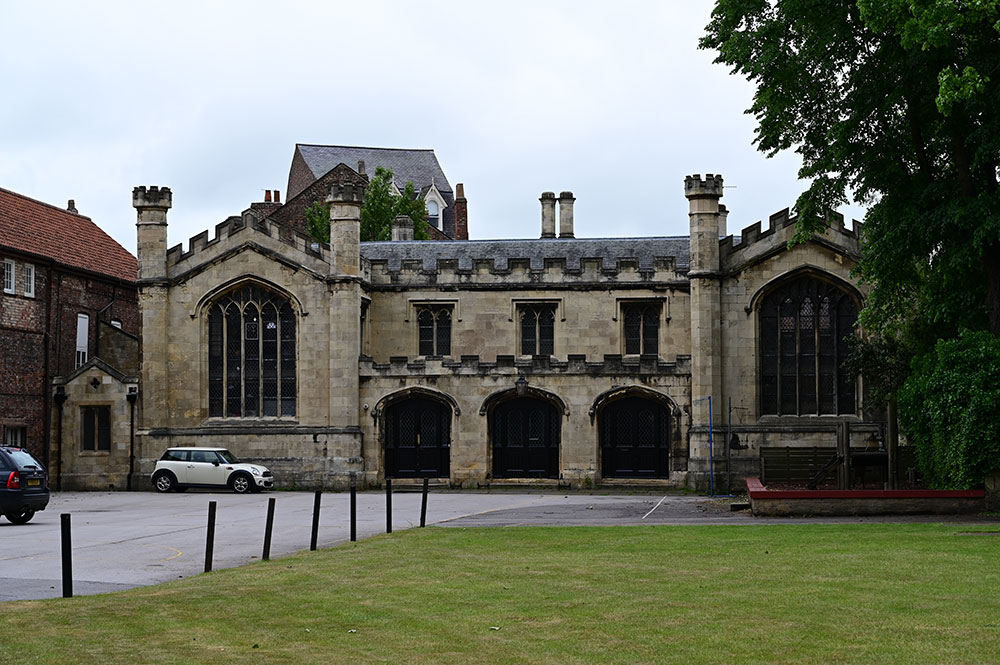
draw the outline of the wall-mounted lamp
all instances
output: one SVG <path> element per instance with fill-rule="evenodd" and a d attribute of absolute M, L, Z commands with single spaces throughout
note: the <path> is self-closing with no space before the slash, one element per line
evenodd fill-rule
<path fill-rule="evenodd" d="M 136 386 L 130 386 L 126 395 L 127 400 L 132 406 L 136 403 L 138 395 L 138 390 Z"/>
<path fill-rule="evenodd" d="M 528 385 L 527 381 L 522 374 L 515 383 L 515 388 L 516 394 L 520 397 L 526 396 Z"/>
<path fill-rule="evenodd" d="M 65 388 L 61 386 L 58 386 L 53 397 L 55 404 L 60 407 L 64 404 L 68 397 L 65 391 Z"/>

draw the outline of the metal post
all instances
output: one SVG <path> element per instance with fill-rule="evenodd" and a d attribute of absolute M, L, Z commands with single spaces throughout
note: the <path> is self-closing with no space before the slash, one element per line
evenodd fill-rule
<path fill-rule="evenodd" d="M 314 496 L 314 500 L 312 526 L 310 547 L 310 551 L 315 551 L 317 548 L 317 544 L 321 499 L 322 491 L 316 490 Z"/>
<path fill-rule="evenodd" d="M 216 501 L 209 501 L 208 516 L 204 571 L 209 573 L 212 569 L 212 563 L 214 548 L 215 525 L 216 519 Z"/>
<path fill-rule="evenodd" d="M 386 533 L 392 533 L 392 493 L 391 478 L 385 478 L 386 502 Z"/>
<path fill-rule="evenodd" d="M 713 436 L 712 409 L 712 398 L 710 394 L 707 398 L 709 411 L 709 434 L 710 462 L 710 495 L 715 496 L 714 481 L 714 459 Z"/>
<path fill-rule="evenodd" d="M 422 498 L 420 520 L 420 527 L 425 527 L 426 523 L 426 513 L 429 481 L 428 477 L 423 479 L 422 494 Z"/>
<path fill-rule="evenodd" d="M 275 504 L 276 499 L 272 497 L 268 499 L 268 506 L 266 520 L 262 558 L 265 561 L 269 560 L 270 556 L 271 541 Z"/>
<path fill-rule="evenodd" d="M 73 596 L 72 565 L 71 536 L 71 514 L 61 514 L 61 534 L 63 598 L 69 598 Z"/>
<path fill-rule="evenodd" d="M 355 543 L 357 539 L 356 524 L 356 477 L 352 472 L 350 482 L 350 541 Z"/>
<path fill-rule="evenodd" d="M 728 399 L 728 424 L 726 440 L 727 481 L 726 492 L 730 495 L 732 494 L 731 485 L 731 477 L 732 479 L 731 468 L 732 428 L 732 401 L 731 396 Z"/>

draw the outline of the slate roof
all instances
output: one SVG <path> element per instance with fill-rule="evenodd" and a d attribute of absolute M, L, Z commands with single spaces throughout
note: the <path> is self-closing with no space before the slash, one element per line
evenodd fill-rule
<path fill-rule="evenodd" d="M 0 247 L 43 257 L 64 265 L 132 282 L 137 280 L 137 259 L 96 225 L 90 218 L 30 198 L 0 187 Z"/>
<path fill-rule="evenodd" d="M 602 258 L 604 268 L 614 269 L 619 258 L 638 260 L 640 269 L 652 269 L 656 258 L 673 258 L 678 270 L 687 270 L 690 262 L 690 240 L 688 236 L 673 237 L 557 239 L 502 240 L 383 242 L 361 242 L 361 253 L 367 260 L 386 260 L 390 271 L 400 270 L 403 261 L 421 260 L 424 270 L 437 270 L 437 260 L 457 260 L 459 269 L 472 270 L 474 260 L 481 259 L 493 260 L 496 270 L 506 270 L 509 260 L 528 259 L 531 270 L 543 270 L 546 259 L 564 259 L 568 269 L 579 269 L 581 258 Z"/>
<path fill-rule="evenodd" d="M 450 193 L 452 189 L 432 149 L 406 149 L 296 144 L 296 148 L 302 156 L 316 179 L 340 163 L 356 168 L 359 160 L 365 161 L 365 170 L 369 177 L 374 176 L 376 167 L 380 166 L 393 169 L 395 183 L 400 190 L 404 188 L 407 181 L 412 181 L 418 190 L 433 182 L 442 193 L 446 191 Z"/>

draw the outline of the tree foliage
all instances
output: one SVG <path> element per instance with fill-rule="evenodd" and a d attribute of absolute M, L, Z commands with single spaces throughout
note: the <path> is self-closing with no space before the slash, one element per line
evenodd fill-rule
<path fill-rule="evenodd" d="M 997 427 L 984 405 L 996 403 L 997 376 L 990 368 L 962 360 L 961 353 L 996 364 L 990 333 L 959 336 L 961 330 L 1000 331 L 1000 0 L 719 0 L 700 46 L 718 51 L 718 59 L 758 87 L 749 113 L 757 118 L 755 145 L 769 156 L 792 149 L 803 158 L 799 175 L 811 184 L 795 203 L 799 217 L 796 242 L 824 228 L 828 212 L 854 198 L 869 207 L 862 233 L 862 256 L 856 273 L 870 290 L 860 321 L 872 338 L 855 345 L 852 355 L 881 399 L 900 389 L 900 419 L 915 445 L 929 480 L 948 486 L 963 486 L 983 479 L 991 452 L 996 467 Z"/>
<path fill-rule="evenodd" d="M 720 0 L 700 46 L 718 50 L 717 62 L 725 63 L 758 85 L 751 112 L 758 120 L 755 144 L 768 155 L 793 148 L 804 160 L 799 175 L 812 183 L 795 204 L 799 215 L 799 240 L 822 228 L 825 212 L 846 203 L 849 195 L 870 206 L 863 234 L 864 250 L 859 273 L 872 290 L 862 320 L 869 330 L 893 334 L 915 316 L 956 329 L 989 327 L 1000 335 L 1000 200 L 997 176 L 1000 142 L 1000 0 L 856 0 L 852 2 L 825 2 L 821 0 Z"/>
<path fill-rule="evenodd" d="M 986 331 L 964 333 L 959 338 L 939 341 L 933 352 L 925 354 L 914 361 L 912 373 L 899 393 L 900 421 L 915 445 L 919 466 L 930 484 L 953 489 L 966 489 L 980 484 L 986 475 L 997 468 L 1000 457 L 1000 363 L 1000 339 Z"/>
<path fill-rule="evenodd" d="M 393 192 L 393 170 L 382 167 L 378 167 L 366 190 L 361 213 L 361 241 L 390 240 L 393 220 L 399 216 L 407 216 L 414 222 L 414 237 L 418 240 L 425 240 L 429 238 L 426 228 L 427 213 L 424 196 L 417 196 L 413 182 L 408 181 L 400 194 Z"/>
<path fill-rule="evenodd" d="M 329 243 L 330 237 L 330 204 L 319 201 L 315 201 L 305 212 L 305 218 L 307 233 L 317 242 Z"/>

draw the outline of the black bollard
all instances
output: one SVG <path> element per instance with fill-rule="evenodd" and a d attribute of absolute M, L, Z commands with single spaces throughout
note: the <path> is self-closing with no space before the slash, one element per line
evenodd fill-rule
<path fill-rule="evenodd" d="M 352 472 L 350 482 L 350 542 L 356 542 L 357 538 L 356 529 L 356 478 Z"/>
<path fill-rule="evenodd" d="M 265 528 L 264 540 L 262 558 L 265 561 L 269 560 L 270 555 L 271 541 L 275 504 L 275 498 L 268 498 L 268 505 Z"/>
<path fill-rule="evenodd" d="M 424 478 L 422 488 L 422 496 L 420 520 L 420 527 L 423 528 L 426 524 L 426 513 L 428 493 L 429 478 Z"/>
<path fill-rule="evenodd" d="M 315 491 L 314 500 L 312 526 L 310 547 L 310 551 L 315 551 L 317 548 L 317 544 L 321 498 L 322 491 Z"/>
<path fill-rule="evenodd" d="M 71 514 L 61 514 L 61 534 L 62 558 L 63 598 L 69 598 L 73 596 L 72 568 L 71 535 Z"/>
<path fill-rule="evenodd" d="M 212 563 L 214 548 L 215 525 L 216 519 L 216 501 L 209 501 L 208 516 L 205 557 L 205 564 L 204 571 L 209 573 L 212 569 Z"/>
<path fill-rule="evenodd" d="M 392 497 L 391 478 L 385 478 L 386 500 L 386 533 L 392 533 Z"/>

